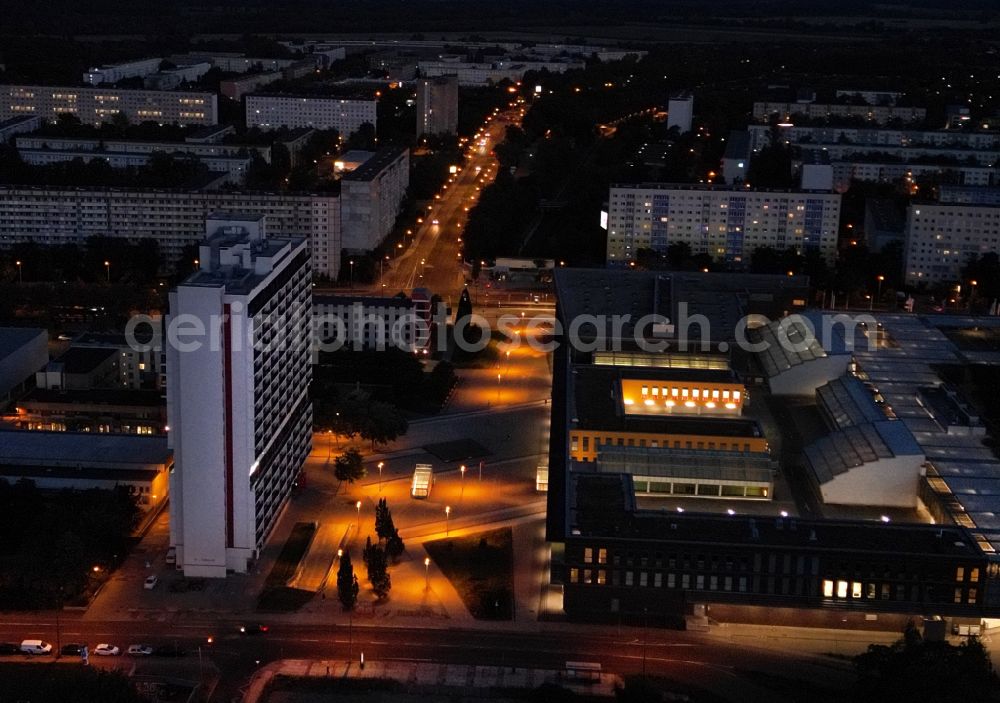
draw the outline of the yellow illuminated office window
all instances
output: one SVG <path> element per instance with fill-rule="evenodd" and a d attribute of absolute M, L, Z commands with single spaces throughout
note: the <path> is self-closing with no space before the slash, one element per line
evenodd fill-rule
<path fill-rule="evenodd" d="M 829 598 L 833 598 L 833 593 L 834 585 L 832 580 L 823 580 L 823 593 L 824 597 Z"/>

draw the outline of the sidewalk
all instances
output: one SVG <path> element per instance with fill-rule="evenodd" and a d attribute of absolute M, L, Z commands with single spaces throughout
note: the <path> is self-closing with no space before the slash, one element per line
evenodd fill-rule
<path fill-rule="evenodd" d="M 566 679 L 561 671 L 544 669 L 391 661 L 387 662 L 367 661 L 362 669 L 359 663 L 340 660 L 283 660 L 267 665 L 255 674 L 243 699 L 243 703 L 265 703 L 264 694 L 271 682 L 278 676 L 344 679 L 393 680 L 407 685 L 415 692 L 423 691 L 468 696 L 470 689 L 534 689 L 545 683 L 553 683 L 588 696 L 613 697 L 616 684 L 621 684 L 620 678 L 612 674 L 601 674 L 599 683 L 581 684 Z"/>

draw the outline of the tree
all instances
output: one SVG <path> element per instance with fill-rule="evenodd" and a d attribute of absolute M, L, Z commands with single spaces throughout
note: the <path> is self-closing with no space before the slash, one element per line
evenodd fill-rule
<path fill-rule="evenodd" d="M 357 578 L 354 572 L 349 551 L 345 550 L 340 559 L 340 564 L 337 575 L 337 584 L 338 598 L 342 604 L 345 610 L 351 610 L 355 606 L 359 592 L 359 586 Z"/>
<path fill-rule="evenodd" d="M 370 441 L 373 450 L 377 444 L 382 444 L 392 441 L 406 433 L 408 426 L 407 420 L 395 406 L 389 403 L 377 401 L 371 401 L 367 407 L 367 412 L 361 424 L 359 434 L 364 439 Z"/>
<path fill-rule="evenodd" d="M 362 478 L 366 475 L 366 471 L 361 454 L 355 449 L 351 448 L 336 458 L 334 471 L 336 479 L 351 483 Z"/>
<path fill-rule="evenodd" d="M 854 663 L 858 674 L 857 695 L 852 699 L 862 701 L 906 701 L 910 703 L 932 702 L 954 703 L 971 700 L 987 700 L 997 684 L 988 651 L 977 638 L 972 638 L 958 646 L 942 641 L 928 641 L 923 639 L 915 626 L 910 622 L 901 639 L 890 645 L 871 645 L 866 652 L 854 658 Z"/>
<path fill-rule="evenodd" d="M 386 540 L 395 532 L 395 528 L 392 517 L 385 498 L 380 498 L 376 505 L 375 514 L 375 526 L 376 532 L 380 540 Z"/>
<path fill-rule="evenodd" d="M 394 562 L 398 560 L 405 550 L 405 545 L 399 534 L 398 529 L 393 528 L 391 535 L 387 538 L 385 550 L 388 555 Z"/>
<path fill-rule="evenodd" d="M 388 594 L 391 588 L 391 580 L 388 571 L 388 562 L 386 552 L 380 546 L 370 544 L 370 537 L 369 540 L 369 545 L 366 549 L 367 554 L 366 559 L 366 563 L 368 578 L 374 592 L 379 599 L 385 598 Z"/>

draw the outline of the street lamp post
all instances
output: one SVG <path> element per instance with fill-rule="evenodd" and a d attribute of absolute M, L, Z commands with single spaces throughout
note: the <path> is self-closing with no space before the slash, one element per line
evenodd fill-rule
<path fill-rule="evenodd" d="M 501 397 L 501 373 L 498 372 L 497 376 L 498 384 L 498 389 L 497 398 L 499 404 Z"/>
<path fill-rule="evenodd" d="M 360 534 L 360 516 L 361 502 L 359 499 L 356 503 L 357 517 L 357 530 Z"/>
<path fill-rule="evenodd" d="M 466 473 L 467 468 L 464 464 L 460 466 L 461 479 L 461 483 L 460 500 L 464 498 L 464 477 Z"/>
<path fill-rule="evenodd" d="M 106 274 L 107 282 L 110 282 L 110 261 L 106 260 L 105 259 L 104 264 L 104 265 L 106 269 Z"/>
<path fill-rule="evenodd" d="M 450 517 L 451 507 L 447 505 L 445 509 L 446 517 L 446 536 L 448 536 L 450 532 Z"/>
<path fill-rule="evenodd" d="M 384 465 L 384 461 L 379 461 L 377 466 L 379 473 L 379 491 L 381 494 L 382 488 L 382 472 Z"/>
<path fill-rule="evenodd" d="M 429 590 L 429 570 L 430 558 L 426 556 L 424 560 L 425 572 L 425 591 Z"/>
<path fill-rule="evenodd" d="M 349 260 L 350 273 L 349 284 L 350 288 L 353 289 L 353 278 L 354 260 Z"/>
<path fill-rule="evenodd" d="M 975 296 L 976 288 L 978 284 L 978 280 L 971 280 L 970 283 L 969 311 L 970 315 L 973 310 L 973 304 Z"/>
<path fill-rule="evenodd" d="M 885 279 L 885 275 L 878 275 L 877 278 L 878 283 L 877 290 L 877 297 L 880 302 L 881 299 L 881 290 L 882 284 Z"/>
<path fill-rule="evenodd" d="M 18 272 L 18 280 L 19 284 L 23 284 L 22 263 L 21 259 L 15 262 Z"/>

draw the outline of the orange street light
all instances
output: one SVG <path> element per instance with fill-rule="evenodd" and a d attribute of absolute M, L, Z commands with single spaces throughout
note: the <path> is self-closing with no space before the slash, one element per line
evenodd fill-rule
<path fill-rule="evenodd" d="M 448 536 L 450 531 L 450 515 L 451 509 L 450 505 L 445 507 L 446 519 L 446 536 Z"/>

